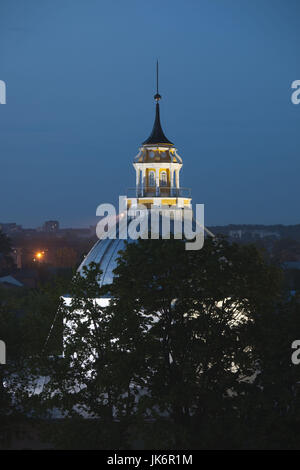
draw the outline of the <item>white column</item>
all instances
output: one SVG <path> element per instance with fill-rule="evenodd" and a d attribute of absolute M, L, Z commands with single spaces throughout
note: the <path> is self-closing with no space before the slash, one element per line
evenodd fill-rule
<path fill-rule="evenodd" d="M 171 168 L 170 171 L 170 195 L 173 196 L 174 194 L 174 172 L 175 170 Z"/>
<path fill-rule="evenodd" d="M 140 169 L 136 169 L 136 196 L 138 196 L 140 189 Z"/>
<path fill-rule="evenodd" d="M 146 184 L 144 183 L 146 183 L 145 180 L 145 168 L 143 168 L 142 171 L 142 181 L 141 185 L 142 191 L 142 196 L 144 196 Z"/>
<path fill-rule="evenodd" d="M 177 196 L 179 196 L 179 186 L 180 188 L 179 183 L 179 170 L 176 170 L 175 174 L 176 176 L 176 184 L 177 192 Z"/>

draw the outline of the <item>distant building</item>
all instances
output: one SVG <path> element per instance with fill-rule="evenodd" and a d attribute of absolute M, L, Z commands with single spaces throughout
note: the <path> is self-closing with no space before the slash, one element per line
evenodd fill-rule
<path fill-rule="evenodd" d="M 230 230 L 229 232 L 229 236 L 232 238 L 241 239 L 243 234 L 243 231 L 241 230 Z"/>
<path fill-rule="evenodd" d="M 4 233 L 6 234 L 15 233 L 22 231 L 22 226 L 15 223 L 0 223 L 0 230 Z"/>
<path fill-rule="evenodd" d="M 52 220 L 48 221 L 45 221 L 44 225 L 43 226 L 43 231 L 50 233 L 56 233 L 59 229 L 59 222 L 57 221 Z"/>
<path fill-rule="evenodd" d="M 229 237 L 236 239 L 263 239 L 265 238 L 280 239 L 280 235 L 278 232 L 270 231 L 263 229 L 255 229 L 248 228 L 246 229 L 241 229 L 229 230 Z"/>
<path fill-rule="evenodd" d="M 254 238 L 266 238 L 270 237 L 272 238 L 279 239 L 280 238 L 280 234 L 277 232 L 273 232 L 265 230 L 261 230 L 257 229 L 259 230 L 254 230 L 250 232 Z"/>
<path fill-rule="evenodd" d="M 95 228 L 93 228 L 93 230 L 90 228 L 64 228 L 59 231 L 61 236 L 63 236 L 70 237 L 75 236 L 79 238 L 88 238 L 92 237 L 95 233 Z"/>
<path fill-rule="evenodd" d="M 14 261 L 14 262 L 18 269 L 21 269 L 22 267 L 22 247 L 13 247 L 12 252 L 12 257 Z"/>
<path fill-rule="evenodd" d="M 37 270 L 36 269 L 28 268 L 23 268 L 13 271 L 12 270 L 11 276 L 16 280 L 23 286 L 27 288 L 36 288 L 38 284 L 39 279 L 39 275 Z"/>
<path fill-rule="evenodd" d="M 17 280 L 17 279 L 10 275 L 6 276 L 0 277 L 0 285 L 4 286 L 5 287 L 23 287 L 23 284 Z"/>

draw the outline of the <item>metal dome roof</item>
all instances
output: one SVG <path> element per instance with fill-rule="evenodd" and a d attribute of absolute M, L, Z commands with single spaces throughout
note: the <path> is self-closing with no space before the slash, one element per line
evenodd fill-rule
<path fill-rule="evenodd" d="M 118 262 L 119 252 L 126 248 L 126 243 L 134 243 L 138 241 L 129 237 L 125 240 L 119 238 L 119 223 L 116 221 L 116 234 L 117 238 L 112 239 L 108 238 L 97 241 L 80 265 L 77 271 L 83 276 L 83 268 L 88 266 L 91 262 L 99 263 L 102 274 L 100 285 L 108 285 L 113 282 L 114 274 L 114 270 L 117 266 Z M 158 238 L 163 239 L 163 220 L 164 216 L 160 213 L 159 220 L 159 231 Z M 170 230 L 171 234 L 174 234 L 176 230 L 173 217 L 170 220 Z M 150 227 L 150 216 L 148 210 L 148 227 Z M 196 225 L 193 219 L 193 230 L 195 230 Z M 127 224 L 127 228 L 131 219 L 128 217 Z M 183 227 L 181 224 L 182 232 L 183 234 Z"/>
<path fill-rule="evenodd" d="M 100 285 L 108 285 L 112 283 L 114 275 L 113 271 L 117 266 L 117 260 L 119 251 L 125 248 L 125 240 L 119 239 L 104 239 L 102 240 L 98 240 L 83 261 L 79 267 L 78 272 L 83 276 L 83 268 L 88 265 L 92 262 L 99 263 L 102 273 Z"/>

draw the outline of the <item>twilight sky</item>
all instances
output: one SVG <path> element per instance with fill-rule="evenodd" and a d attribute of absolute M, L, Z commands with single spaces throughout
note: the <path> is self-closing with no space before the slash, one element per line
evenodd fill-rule
<path fill-rule="evenodd" d="M 205 203 L 205 225 L 236 223 L 291 224 L 300 223 L 299 205 L 300 185 L 300 107 L 291 103 L 291 82 L 300 78 L 300 0 L 67 0 L 0 0 L 0 78 L 7 84 L 7 105 L 0 105 L 0 222 L 16 222 L 28 227 L 41 225 L 45 219 L 58 219 L 62 226 L 86 226 L 94 222 L 97 205 L 104 202 L 116 203 L 118 195 L 135 185 L 135 174 L 131 163 L 141 142 L 150 135 L 154 118 L 155 58 L 160 60 L 161 119 L 165 135 L 175 143 L 184 164 L 181 174 L 181 186 L 192 188 L 193 203 Z"/>

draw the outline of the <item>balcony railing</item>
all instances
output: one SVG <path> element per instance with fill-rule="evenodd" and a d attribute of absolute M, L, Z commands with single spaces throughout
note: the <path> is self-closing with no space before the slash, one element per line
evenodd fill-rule
<path fill-rule="evenodd" d="M 161 186 L 160 187 L 146 188 L 142 188 L 138 187 L 134 188 L 127 188 L 126 195 L 127 193 L 127 197 L 135 198 L 148 197 L 184 197 L 191 198 L 191 188 L 185 188 L 179 187 L 181 188 Z"/>

